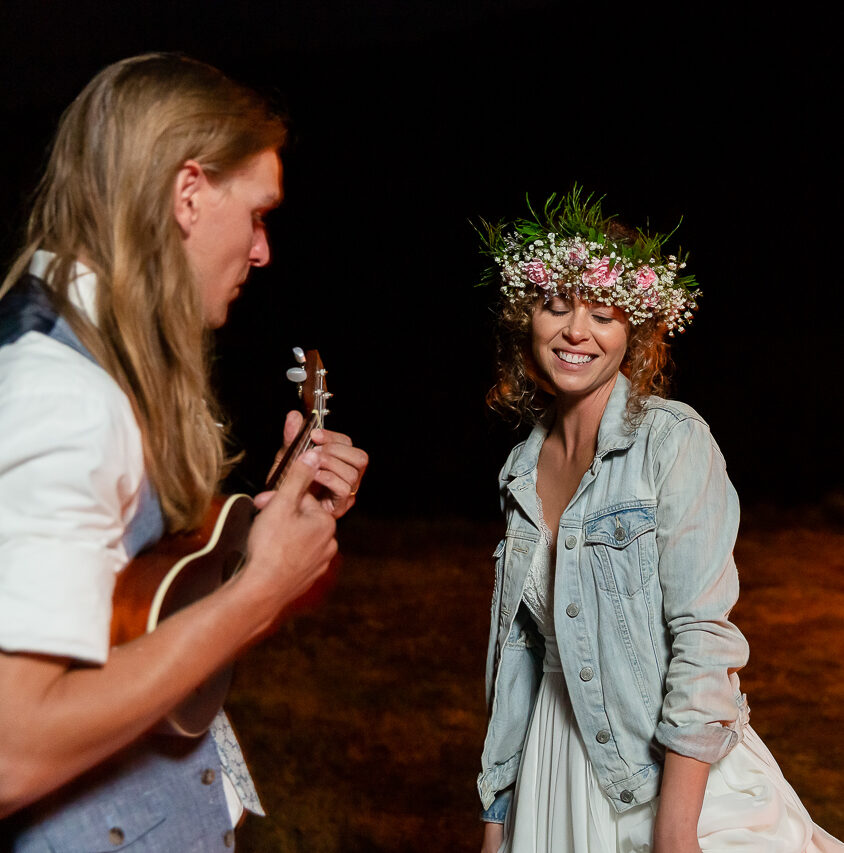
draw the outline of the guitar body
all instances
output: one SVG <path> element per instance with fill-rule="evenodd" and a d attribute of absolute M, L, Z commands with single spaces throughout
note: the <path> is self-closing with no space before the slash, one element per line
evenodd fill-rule
<path fill-rule="evenodd" d="M 243 494 L 214 500 L 202 526 L 191 533 L 164 537 L 155 548 L 140 554 L 118 575 L 114 595 L 114 608 L 111 627 L 111 645 L 120 645 L 154 630 L 160 622 L 172 614 L 213 592 L 239 569 L 246 555 L 246 544 L 255 509 L 251 498 Z M 159 730 L 196 738 L 205 732 L 225 699 L 230 684 L 233 666 L 227 666 L 199 686 L 167 716 Z"/>

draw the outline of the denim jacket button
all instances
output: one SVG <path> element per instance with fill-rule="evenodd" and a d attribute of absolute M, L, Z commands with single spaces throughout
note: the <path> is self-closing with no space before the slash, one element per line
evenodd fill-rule
<path fill-rule="evenodd" d="M 610 740 L 611 736 L 609 731 L 605 730 L 599 730 L 596 735 L 596 739 L 598 743 L 605 744 Z"/>
<path fill-rule="evenodd" d="M 625 530 L 620 526 L 615 529 L 614 536 L 616 540 L 620 541 L 624 539 L 626 535 Z"/>
<path fill-rule="evenodd" d="M 594 672 L 592 668 L 587 665 L 580 670 L 579 676 L 582 681 L 587 682 L 591 680 L 594 676 Z"/>
<path fill-rule="evenodd" d="M 564 543 L 566 548 L 570 550 L 574 548 L 577 544 L 577 540 L 576 536 L 572 535 L 568 535 L 565 539 Z"/>
<path fill-rule="evenodd" d="M 565 611 L 567 615 L 572 618 L 576 617 L 579 613 L 580 609 L 578 605 L 574 603 L 570 603 L 567 607 Z"/>
<path fill-rule="evenodd" d="M 634 798 L 633 793 L 628 790 L 624 790 L 619 795 L 621 800 L 625 803 L 629 803 L 633 802 Z"/>

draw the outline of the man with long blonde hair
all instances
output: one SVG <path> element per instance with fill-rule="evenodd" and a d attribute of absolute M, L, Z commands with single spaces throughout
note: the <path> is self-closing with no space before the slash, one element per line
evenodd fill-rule
<path fill-rule="evenodd" d="M 208 330 L 222 325 L 251 268 L 270 261 L 263 216 L 282 201 L 280 161 L 286 127 L 258 95 L 204 64 L 174 55 L 152 54 L 117 62 L 96 76 L 63 115 L 47 169 L 33 205 L 25 243 L 0 291 L 0 668 L 0 837 L 16 851 L 80 850 L 115 849 L 180 852 L 230 848 L 242 809 L 262 810 L 224 714 L 217 717 L 209 734 L 194 740 L 150 734 L 157 723 L 203 681 L 272 629 L 284 609 L 323 573 L 336 550 L 335 520 L 349 508 L 368 459 L 345 435 L 315 432 L 316 447 L 294 463 L 280 490 L 258 496 L 245 564 L 237 575 L 211 594 L 169 617 L 144 637 L 110 648 L 111 596 L 116 576 L 136 553 L 169 532 L 192 530 L 201 522 L 227 465 L 224 438 L 208 378 Z M 296 434 L 297 415 L 285 423 L 285 440 Z"/>

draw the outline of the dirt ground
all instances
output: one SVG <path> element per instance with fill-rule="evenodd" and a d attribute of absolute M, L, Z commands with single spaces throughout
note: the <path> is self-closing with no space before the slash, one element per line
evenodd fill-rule
<path fill-rule="evenodd" d="M 238 833 L 238 849 L 247 853 L 271 851 L 318 853 L 477 852 L 480 838 L 479 805 L 474 788 L 485 722 L 483 675 L 492 575 L 491 553 L 500 536 L 496 526 L 463 522 L 387 522 L 358 518 L 346 520 L 340 535 L 345 558 L 333 584 L 319 606 L 290 619 L 272 641 L 255 650 L 240 664 L 228 706 L 258 784 L 269 818 L 249 818 Z M 808 524 L 783 513 L 766 513 L 744 524 L 736 552 L 743 592 L 733 617 L 751 642 L 751 662 L 742 674 L 743 688 L 749 696 L 753 722 L 816 821 L 838 837 L 844 836 L 844 749 L 840 735 L 844 694 L 844 583 L 844 533 L 816 519 Z"/>

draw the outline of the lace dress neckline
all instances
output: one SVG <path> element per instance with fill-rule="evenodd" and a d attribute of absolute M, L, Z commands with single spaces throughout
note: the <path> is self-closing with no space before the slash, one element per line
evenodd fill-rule
<path fill-rule="evenodd" d="M 523 599 L 546 642 L 546 651 L 549 641 L 554 644 L 555 638 L 553 603 L 554 595 L 554 577 L 553 566 L 555 550 L 552 546 L 553 535 L 544 518 L 541 499 L 537 496 L 539 527 L 539 539 L 536 544 L 527 576 L 523 593 Z"/>

